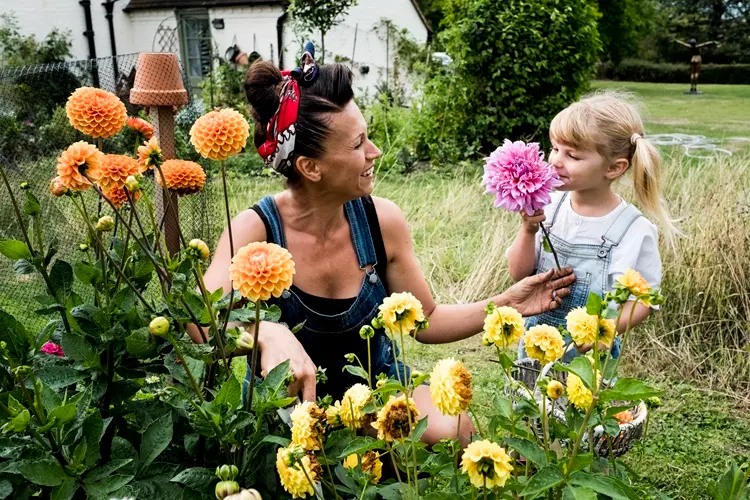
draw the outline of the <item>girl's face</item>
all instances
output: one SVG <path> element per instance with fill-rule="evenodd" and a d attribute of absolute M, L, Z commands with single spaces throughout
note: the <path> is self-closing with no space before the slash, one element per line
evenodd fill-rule
<path fill-rule="evenodd" d="M 607 175 L 607 161 L 596 150 L 584 150 L 552 140 L 552 149 L 549 155 L 549 162 L 554 168 L 564 184 L 556 189 L 563 191 L 581 191 L 598 189 L 609 184 L 610 180 Z"/>

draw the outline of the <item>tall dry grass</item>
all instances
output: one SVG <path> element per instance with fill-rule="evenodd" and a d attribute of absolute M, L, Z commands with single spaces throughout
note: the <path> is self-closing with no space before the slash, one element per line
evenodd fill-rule
<path fill-rule="evenodd" d="M 676 154 L 665 161 L 665 196 L 686 237 L 678 239 L 675 251 L 661 247 L 664 272 L 662 288 L 667 300 L 664 306 L 637 330 L 626 356 L 629 370 L 652 376 L 692 380 L 738 395 L 750 388 L 750 217 L 750 157 L 735 157 L 695 162 Z M 402 207 L 411 226 L 416 249 L 425 275 L 438 301 L 450 303 L 479 300 L 501 292 L 510 284 L 504 253 L 519 228 L 519 216 L 492 208 L 492 197 L 482 196 L 479 169 L 465 168 L 448 176 L 426 173 L 404 177 L 395 173 L 377 179 L 376 194 L 393 200 Z M 452 346 L 416 346 L 420 368 L 427 369 L 435 359 L 457 353 L 467 358 L 475 373 L 494 368 L 485 361 L 479 340 L 474 338 Z M 281 189 L 280 181 L 239 181 L 233 188 L 233 202 L 238 210 L 245 209 L 263 195 Z M 626 199 L 633 199 L 626 181 L 616 188 Z"/>

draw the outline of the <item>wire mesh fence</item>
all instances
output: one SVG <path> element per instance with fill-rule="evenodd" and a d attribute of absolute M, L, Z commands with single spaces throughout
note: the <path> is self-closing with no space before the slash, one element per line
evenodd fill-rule
<path fill-rule="evenodd" d="M 73 260 L 80 244 L 87 240 L 84 222 L 68 200 L 52 198 L 48 188 L 51 179 L 56 176 L 57 159 L 68 146 L 77 141 L 95 142 L 72 127 L 65 111 L 66 100 L 75 89 L 83 86 L 98 87 L 112 92 L 122 100 L 129 116 L 148 117 L 148 110 L 130 103 L 130 92 L 135 80 L 138 54 L 128 54 L 115 57 L 0 70 L 0 160 L 17 198 L 24 200 L 19 185 L 24 181 L 42 204 L 42 227 L 46 245 L 53 239 L 58 240 L 56 259 Z M 28 268 L 14 263 L 3 257 L 0 261 L 0 308 L 10 312 L 31 326 L 41 326 L 43 319 L 29 313 L 40 307 L 33 297 L 45 294 L 44 282 L 36 273 L 27 273 Z M 199 238 L 214 243 L 224 225 L 224 219 L 211 214 L 221 214 L 219 183 L 215 183 L 210 169 L 206 169 L 207 179 L 205 188 L 199 193 L 179 198 L 179 221 L 186 239 Z M 177 158 L 198 161 L 197 154 L 189 143 L 189 131 L 192 124 L 201 114 L 203 106 L 189 97 L 188 104 L 177 109 L 174 117 L 175 153 Z M 5 186 L 0 186 L 0 239 L 24 239 Z M 134 156 L 138 143 L 137 133 L 125 126 L 120 133 L 96 143 L 105 154 L 121 154 Z M 91 213 L 112 214 L 108 206 L 100 203 L 95 191 L 89 190 L 83 193 L 83 199 Z M 142 182 L 145 194 L 153 199 L 155 187 L 153 182 Z M 146 221 L 149 215 L 142 205 L 136 204 L 139 215 Z M 124 217 L 129 217 L 129 207 L 125 205 Z M 189 88 L 183 71 L 184 87 Z"/>

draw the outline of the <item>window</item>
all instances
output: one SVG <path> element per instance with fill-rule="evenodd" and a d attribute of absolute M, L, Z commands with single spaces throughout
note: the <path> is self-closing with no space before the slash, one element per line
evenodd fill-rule
<path fill-rule="evenodd" d="M 209 19 L 207 11 L 190 11 L 178 13 L 182 54 L 182 58 L 192 89 L 197 90 L 201 81 L 212 69 L 212 43 Z"/>

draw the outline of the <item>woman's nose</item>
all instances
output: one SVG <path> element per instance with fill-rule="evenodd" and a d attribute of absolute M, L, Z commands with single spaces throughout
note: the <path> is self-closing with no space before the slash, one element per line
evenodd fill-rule
<path fill-rule="evenodd" d="M 373 160 L 378 158 L 383 155 L 382 154 L 381 150 L 371 141 L 368 139 L 369 146 L 368 148 L 367 155 L 366 155 L 368 159 L 372 159 Z"/>

